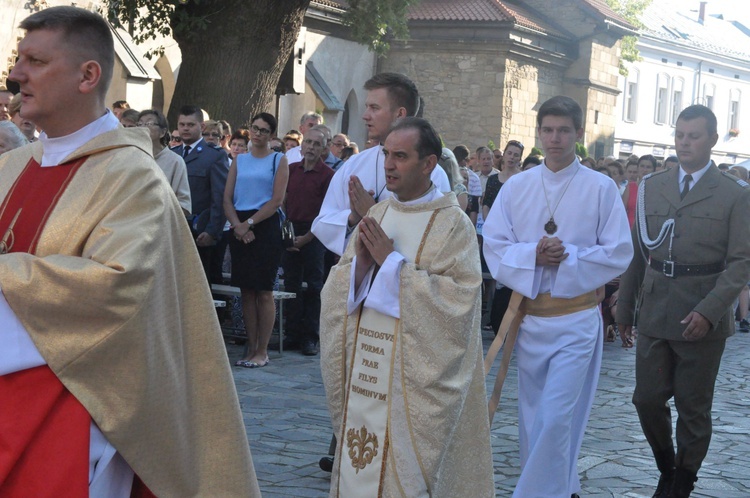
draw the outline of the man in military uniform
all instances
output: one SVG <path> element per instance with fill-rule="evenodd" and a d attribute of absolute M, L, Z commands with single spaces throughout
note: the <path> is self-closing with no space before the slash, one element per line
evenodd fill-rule
<path fill-rule="evenodd" d="M 636 254 L 622 279 L 616 319 L 621 331 L 629 332 L 635 321 L 635 311 L 639 289 L 641 300 L 637 323 L 639 332 L 636 355 L 636 385 L 633 398 L 645 436 L 651 447 L 661 475 L 654 497 L 688 497 L 708 448 L 711 436 L 711 411 L 715 382 L 726 339 L 734 333 L 733 303 L 750 276 L 750 226 L 746 218 L 750 208 L 750 190 L 746 182 L 721 173 L 711 160 L 711 150 L 718 140 L 716 116 L 706 107 L 694 104 L 681 112 L 676 123 L 675 144 L 680 167 L 647 176 L 640 185 L 637 218 L 632 231 Z M 678 415 L 676 429 L 677 451 L 673 447 L 671 414 L 668 401 L 673 396 Z"/>

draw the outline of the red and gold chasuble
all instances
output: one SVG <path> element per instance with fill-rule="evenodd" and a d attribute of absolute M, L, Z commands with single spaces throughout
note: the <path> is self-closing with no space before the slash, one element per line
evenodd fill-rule
<path fill-rule="evenodd" d="M 87 411 L 63 385 L 47 365 L 0 376 L 0 492 L 0 496 L 19 497 L 23 496 L 46 497 L 64 496 L 81 497 L 88 496 L 88 484 L 90 417 Z M 86 158 L 56 167 L 43 168 L 32 158 L 17 179 L 0 207 L 0 254 L 11 252 L 25 252 L 33 254 L 46 221 L 66 187 Z"/>

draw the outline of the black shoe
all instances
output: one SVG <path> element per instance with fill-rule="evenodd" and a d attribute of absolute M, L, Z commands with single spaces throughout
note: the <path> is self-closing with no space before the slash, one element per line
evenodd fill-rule
<path fill-rule="evenodd" d="M 656 490 L 652 498 L 668 498 L 673 484 L 674 476 L 674 471 L 670 472 L 661 474 Z"/>
<path fill-rule="evenodd" d="M 667 497 L 672 498 L 688 498 L 694 488 L 694 484 L 697 480 L 697 475 L 683 468 L 678 467 L 675 472 L 674 479 L 670 493 Z"/>
<path fill-rule="evenodd" d="M 305 341 L 302 346 L 302 354 L 306 356 L 314 356 L 318 354 L 318 348 L 315 342 L 311 341 Z"/>
<path fill-rule="evenodd" d="M 738 331 L 744 333 L 749 333 L 750 331 L 750 322 L 746 319 L 742 319 L 739 323 Z"/>

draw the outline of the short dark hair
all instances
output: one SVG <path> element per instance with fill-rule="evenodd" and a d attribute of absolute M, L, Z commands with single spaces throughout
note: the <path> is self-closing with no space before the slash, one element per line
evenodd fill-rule
<path fill-rule="evenodd" d="M 537 124 L 540 128 L 543 118 L 549 115 L 555 116 L 568 117 L 572 119 L 575 130 L 582 129 L 583 119 L 583 112 L 579 104 L 571 98 L 566 96 L 556 96 L 549 99 L 542 104 L 537 114 Z"/>
<path fill-rule="evenodd" d="M 437 159 L 440 159 L 442 152 L 442 144 L 439 135 L 428 121 L 422 118 L 412 117 L 407 117 L 400 120 L 390 128 L 389 134 L 395 131 L 411 129 L 418 131 L 418 142 L 415 147 L 418 153 L 420 159 L 424 158 L 430 155 L 435 155 Z"/>
<path fill-rule="evenodd" d="M 385 88 L 387 91 L 391 105 L 397 108 L 402 107 L 406 109 L 407 116 L 415 116 L 419 110 L 420 104 L 420 97 L 416 86 L 413 81 L 403 74 L 391 72 L 378 73 L 364 83 L 364 88 L 369 91 L 376 89 Z"/>
<path fill-rule="evenodd" d="M 195 105 L 187 104 L 189 105 L 184 105 L 179 109 L 178 116 L 195 116 L 201 124 L 204 120 L 203 112 L 201 108 Z"/>
<path fill-rule="evenodd" d="M 21 21 L 19 27 L 28 32 L 38 30 L 53 30 L 61 32 L 65 41 L 87 60 L 95 60 L 101 67 L 101 83 L 98 89 L 100 95 L 105 96 L 112 79 L 115 57 L 113 37 L 108 23 L 102 16 L 84 9 L 70 6 L 59 6 L 45 9 L 33 14 Z"/>
<path fill-rule="evenodd" d="M 161 129 L 165 130 L 163 135 L 160 139 L 160 143 L 165 146 L 168 145 L 171 138 L 171 134 L 168 121 L 166 117 L 160 110 L 156 109 L 148 109 L 140 112 L 137 117 L 137 121 L 140 121 L 144 116 L 151 115 L 155 116 L 156 122 Z"/>
<path fill-rule="evenodd" d="M 668 157 L 664 159 L 663 164 L 666 165 L 666 163 L 671 162 L 675 162 L 673 163 L 679 164 L 679 158 L 675 155 L 671 155 L 673 156 L 668 156 Z"/>
<path fill-rule="evenodd" d="M 713 135 L 717 133 L 717 118 L 711 109 L 702 105 L 696 104 L 687 107 L 681 111 L 678 117 L 678 121 L 681 120 L 689 121 L 698 118 L 702 117 L 706 119 L 707 129 L 709 135 Z"/>
<path fill-rule="evenodd" d="M 459 163 L 463 162 L 469 157 L 470 153 L 469 149 L 465 145 L 461 144 L 453 148 L 453 153 Z"/>
<path fill-rule="evenodd" d="M 130 106 L 127 101 L 123 100 L 118 100 L 113 103 L 111 107 L 113 109 L 130 109 Z"/>
<path fill-rule="evenodd" d="M 271 131 L 271 136 L 275 135 L 277 128 L 277 122 L 276 118 L 272 115 L 266 112 L 262 112 L 253 116 L 250 121 L 250 124 L 259 119 L 261 119 L 266 122 L 269 126 Z"/>
<path fill-rule="evenodd" d="M 615 167 L 618 171 L 619 176 L 624 174 L 623 164 L 619 161 L 615 159 L 611 159 L 608 161 L 606 161 L 604 166 L 607 167 L 611 166 Z"/>
<path fill-rule="evenodd" d="M 641 156 L 638 160 L 638 161 L 639 166 L 641 161 L 647 161 L 651 162 L 652 166 L 652 171 L 655 171 L 658 166 L 658 162 L 656 158 L 652 155 L 650 154 L 649 154 Z"/>
<path fill-rule="evenodd" d="M 236 139 L 240 139 L 245 141 L 248 145 L 250 141 L 250 135 L 248 130 L 243 128 L 241 128 L 236 130 L 232 133 L 230 140 L 230 142 Z"/>
<path fill-rule="evenodd" d="M 542 163 L 542 159 L 538 156 L 532 155 L 530 155 L 523 161 L 522 166 L 522 170 L 525 170 L 527 166 L 531 164 L 535 165 L 539 165 Z"/>
<path fill-rule="evenodd" d="M 139 118 L 139 111 L 138 111 L 134 109 L 127 109 L 123 111 L 123 112 L 120 116 L 120 122 L 124 119 L 130 120 L 136 123 Z"/>

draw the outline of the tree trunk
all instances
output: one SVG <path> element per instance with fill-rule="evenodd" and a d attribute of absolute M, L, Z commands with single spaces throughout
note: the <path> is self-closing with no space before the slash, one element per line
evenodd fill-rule
<path fill-rule="evenodd" d="M 177 7 L 172 19 L 173 36 L 182 51 L 182 63 L 168 115 L 170 123 L 176 124 L 179 107 L 188 104 L 197 105 L 206 110 L 213 119 L 226 119 L 234 128 L 247 124 L 252 115 L 268 109 L 273 100 L 280 75 L 298 36 L 310 0 L 204 0 L 199 3 L 190 2 Z M 206 29 L 197 28 L 187 31 L 179 21 L 184 15 L 205 21 Z"/>

